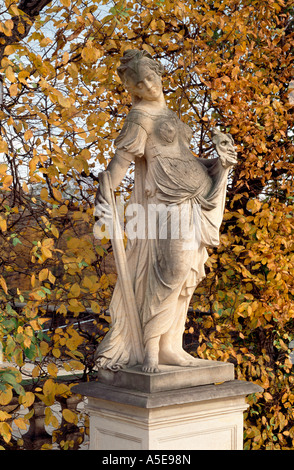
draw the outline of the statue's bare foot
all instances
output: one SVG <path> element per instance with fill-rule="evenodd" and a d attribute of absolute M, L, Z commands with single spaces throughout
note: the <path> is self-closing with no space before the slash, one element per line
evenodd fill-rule
<path fill-rule="evenodd" d="M 186 360 L 188 363 L 188 365 L 195 366 L 198 362 L 199 364 L 199 358 L 196 358 L 194 357 L 183 349 L 182 348 L 179 352 L 179 358 L 180 356 L 182 360 Z"/>
<path fill-rule="evenodd" d="M 157 337 L 151 338 L 147 343 L 145 349 L 145 354 L 142 369 L 143 372 L 151 373 L 155 373 L 159 372 L 158 363 L 159 363 L 158 359 L 159 347 L 159 336 Z"/>
<path fill-rule="evenodd" d="M 148 373 L 155 373 L 159 372 L 158 363 L 159 362 L 153 359 L 149 359 L 145 357 L 142 367 L 142 371 Z"/>
<path fill-rule="evenodd" d="M 161 351 L 160 352 L 160 363 L 185 367 L 188 367 L 195 366 L 198 361 L 198 360 L 182 349 L 183 350 L 174 350 L 166 349 Z"/>

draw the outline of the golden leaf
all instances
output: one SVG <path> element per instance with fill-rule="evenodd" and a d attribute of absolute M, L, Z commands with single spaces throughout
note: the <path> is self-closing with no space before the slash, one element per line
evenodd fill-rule
<path fill-rule="evenodd" d="M 15 83 L 13 84 L 9 87 L 9 92 L 11 97 L 17 96 L 18 92 L 18 85 Z"/>
<path fill-rule="evenodd" d="M 13 393 L 11 388 L 9 387 L 4 391 L 0 391 L 0 405 L 8 405 L 12 399 L 13 397 Z"/>
<path fill-rule="evenodd" d="M 73 284 L 73 285 L 70 290 L 70 294 L 74 297 L 79 297 L 80 293 L 80 287 L 78 283 L 77 283 Z"/>
<path fill-rule="evenodd" d="M 14 74 L 13 70 L 11 66 L 8 66 L 5 71 L 6 78 L 12 83 L 15 83 L 16 82 L 16 78 Z"/>
<path fill-rule="evenodd" d="M 4 422 L 0 422 L 0 437 L 1 435 L 6 443 L 10 442 L 11 438 L 11 427 L 7 424 L 9 423 Z"/>
<path fill-rule="evenodd" d="M 46 279 L 47 279 L 49 271 L 48 268 L 44 268 L 46 269 L 42 269 L 40 272 L 38 278 L 39 276 L 39 281 L 41 282 L 45 280 Z"/>
<path fill-rule="evenodd" d="M 27 130 L 26 132 L 25 130 L 24 137 L 26 141 L 27 141 L 33 137 L 33 133 L 32 130 Z"/>
<path fill-rule="evenodd" d="M 11 415 L 9 414 L 5 411 L 0 410 L 0 421 L 4 421 L 11 418 Z"/>
<path fill-rule="evenodd" d="M 0 285 L 6 294 L 6 295 L 8 294 L 8 290 L 6 282 L 4 278 L 2 277 L 4 276 L 0 276 Z M 1 224 L 0 226 L 1 228 Z"/>
<path fill-rule="evenodd" d="M 53 363 L 49 363 L 47 367 L 47 370 L 49 374 L 50 375 L 54 377 L 57 377 L 58 371 L 58 367 Z"/>
<path fill-rule="evenodd" d="M 77 424 L 78 422 L 78 418 L 77 414 L 72 411 L 68 409 L 64 409 L 63 411 L 62 409 L 62 414 L 65 420 L 68 422 L 73 424 Z"/>
<path fill-rule="evenodd" d="M 87 62 L 91 63 L 95 63 L 101 56 L 101 51 L 94 46 L 92 42 L 93 41 L 88 41 L 85 48 L 82 51 L 82 58 Z"/>
<path fill-rule="evenodd" d="M 6 142 L 0 139 L 0 152 L 4 152 L 4 153 L 8 152 L 8 146 Z M 8 167 L 6 164 L 1 163 L 0 168 L 0 173 L 2 173 L 6 171 Z M 5 171 L 4 169 L 5 167 Z"/>
<path fill-rule="evenodd" d="M 96 313 L 99 314 L 101 310 L 100 305 L 96 302 L 92 301 L 91 304 L 91 308 L 95 314 Z"/>
<path fill-rule="evenodd" d="M 71 360 L 69 363 L 72 369 L 77 370 L 84 370 L 85 366 L 79 361 L 75 360 Z"/>
<path fill-rule="evenodd" d="M 23 418 L 16 418 L 18 419 L 14 419 L 14 421 L 13 421 L 16 426 L 20 429 L 25 430 L 27 429 L 27 420 L 26 420 Z"/>
<path fill-rule="evenodd" d="M 53 356 L 57 358 L 59 358 L 61 355 L 61 351 L 57 348 L 53 348 L 52 351 Z"/>

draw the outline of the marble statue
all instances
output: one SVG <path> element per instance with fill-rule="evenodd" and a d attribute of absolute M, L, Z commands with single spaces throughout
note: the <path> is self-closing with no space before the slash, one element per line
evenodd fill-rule
<path fill-rule="evenodd" d="M 219 232 L 224 210 L 228 172 L 236 162 L 236 153 L 232 137 L 214 128 L 211 133 L 218 157 L 209 159 L 196 158 L 190 150 L 191 130 L 166 104 L 162 88 L 163 67 L 145 51 L 127 50 L 122 57 L 118 72 L 120 79 L 132 97 L 132 108 L 126 118 L 121 132 L 115 141 L 116 151 L 106 170 L 99 175 L 100 183 L 95 202 L 95 215 L 99 219 L 103 212 L 110 218 L 115 216 L 113 191 L 121 182 L 128 170 L 131 162 L 135 162 L 135 181 L 129 205 L 142 208 L 143 217 L 138 231 L 139 235 L 129 239 L 125 250 L 120 236 L 115 232 L 111 234 L 118 275 L 110 306 L 112 326 L 98 347 L 95 355 L 97 367 L 114 370 L 141 364 L 145 373 L 157 373 L 161 363 L 187 367 L 194 365 L 197 360 L 185 351 L 182 345 L 184 328 L 188 307 L 194 290 L 205 276 L 204 266 L 208 257 L 207 248 L 219 245 Z M 151 229 L 147 219 L 152 217 Z"/>

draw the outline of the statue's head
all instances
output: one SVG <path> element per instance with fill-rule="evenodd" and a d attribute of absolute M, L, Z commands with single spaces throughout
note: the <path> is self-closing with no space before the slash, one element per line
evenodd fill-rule
<path fill-rule="evenodd" d="M 220 131 L 219 129 L 215 128 L 214 127 L 211 131 L 212 142 L 214 143 L 217 149 L 217 151 L 220 157 L 226 156 L 229 155 L 234 158 L 238 155 L 234 146 L 234 142 L 233 138 L 230 133 L 225 134 Z"/>
<path fill-rule="evenodd" d="M 164 71 L 163 67 L 159 62 L 155 61 L 147 51 L 143 50 L 131 49 L 132 50 L 126 50 L 121 60 L 121 64 L 117 70 L 119 77 L 126 88 L 131 94 L 133 98 L 133 101 L 137 101 L 144 97 L 146 100 L 155 98 L 156 90 L 162 89 L 161 84 L 161 77 Z M 149 90 L 143 90 L 145 82 Z M 148 81 L 150 82 L 150 86 L 148 85 Z"/>

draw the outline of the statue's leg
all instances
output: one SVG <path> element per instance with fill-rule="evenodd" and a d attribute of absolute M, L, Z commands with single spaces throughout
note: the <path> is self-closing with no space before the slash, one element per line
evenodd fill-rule
<path fill-rule="evenodd" d="M 193 366 L 197 360 L 183 349 L 183 336 L 188 308 L 195 288 L 186 289 L 184 286 L 178 298 L 174 320 L 169 330 L 163 335 L 161 337 L 159 345 L 159 362 L 183 366 Z M 191 273 L 192 277 L 193 273 Z"/>
<path fill-rule="evenodd" d="M 151 246 L 152 250 L 151 269 L 149 273 L 148 286 L 145 295 L 145 303 L 143 309 L 143 329 L 145 349 L 145 359 L 142 367 L 144 371 L 153 372 L 158 371 L 158 363 L 172 364 L 184 366 L 193 364 L 194 358 L 185 352 L 182 347 L 182 339 L 187 311 L 196 281 L 196 275 L 192 267 L 196 253 L 192 250 L 186 250 L 186 239 L 169 237 L 165 238 L 160 238 Z"/>
<path fill-rule="evenodd" d="M 151 338 L 150 338 L 147 342 L 145 346 L 145 354 L 142 369 L 145 372 L 158 372 L 159 370 L 158 366 L 159 358 L 159 346 L 160 336 L 156 336 Z"/>

